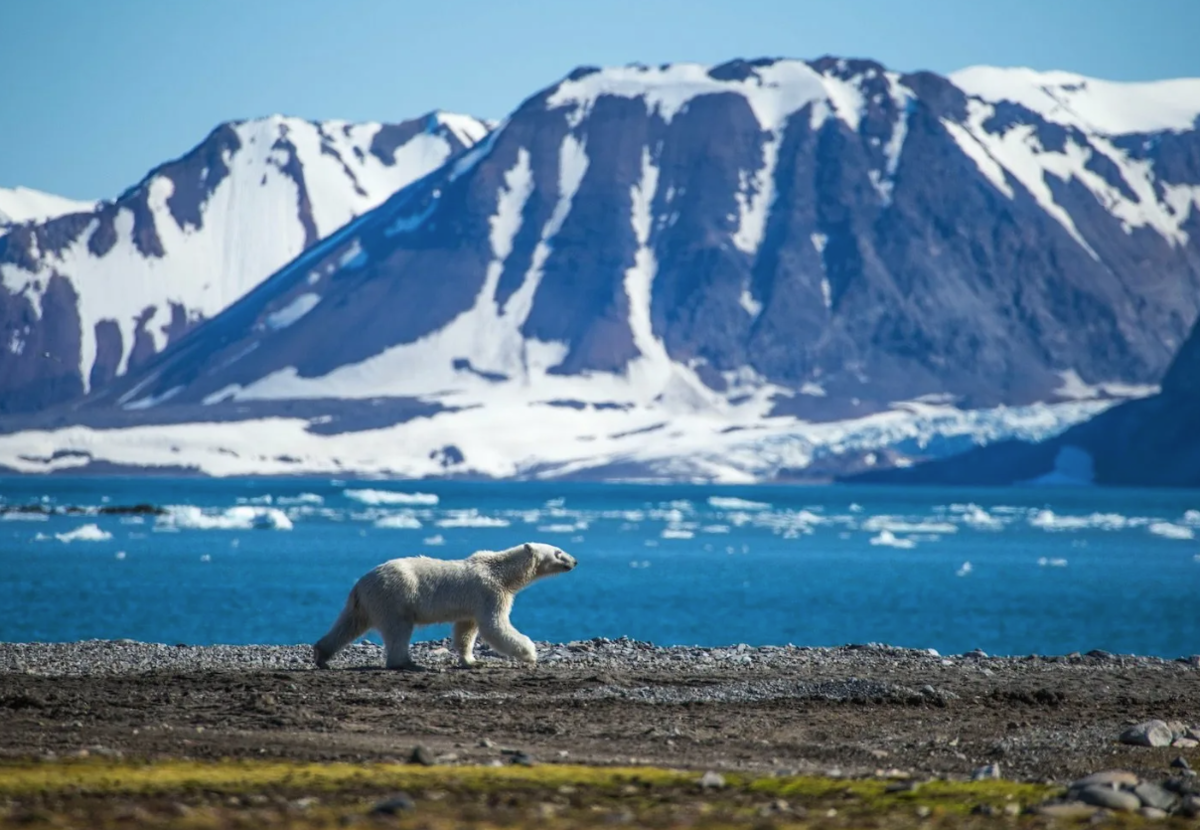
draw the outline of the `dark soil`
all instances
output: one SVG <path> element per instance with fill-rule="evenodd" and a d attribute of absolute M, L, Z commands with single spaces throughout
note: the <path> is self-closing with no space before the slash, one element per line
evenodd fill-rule
<path fill-rule="evenodd" d="M 896 769 L 918 776 L 965 777 L 984 764 L 999 763 L 1005 779 L 1065 782 L 1097 770 L 1121 768 L 1151 776 L 1168 774 L 1170 762 L 1181 755 L 1200 766 L 1197 749 L 1131 747 L 1116 742 L 1124 726 L 1151 718 L 1200 724 L 1200 668 L 1190 662 L 1110 657 L 941 660 L 918 653 L 883 649 L 840 649 L 829 651 L 795 650 L 794 656 L 744 665 L 657 661 L 654 649 L 624 663 L 619 656 L 602 663 L 549 662 L 531 669 L 489 658 L 473 671 L 451 668 L 447 658 L 424 673 L 395 673 L 364 664 L 363 651 L 329 671 L 204 669 L 53 677 L 17 671 L 0 673 L 0 757 L 17 758 L 81 754 L 135 758 L 275 758 L 291 760 L 406 761 L 419 744 L 439 763 L 508 763 L 517 750 L 539 763 L 640 764 L 729 771 L 864 774 Z"/>

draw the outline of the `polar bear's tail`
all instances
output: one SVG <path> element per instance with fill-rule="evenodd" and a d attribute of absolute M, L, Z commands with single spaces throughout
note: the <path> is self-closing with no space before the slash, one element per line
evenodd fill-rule
<path fill-rule="evenodd" d="M 341 612 L 331 628 L 314 646 L 314 658 L 318 668 L 326 668 L 329 660 L 339 651 L 370 628 L 370 620 L 362 607 L 358 597 L 358 589 L 356 585 L 351 591 Z"/>

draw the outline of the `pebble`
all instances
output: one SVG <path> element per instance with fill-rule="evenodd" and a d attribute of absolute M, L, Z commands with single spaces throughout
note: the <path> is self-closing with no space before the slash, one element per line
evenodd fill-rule
<path fill-rule="evenodd" d="M 702 789 L 720 789 L 725 787 L 726 783 L 724 776 L 719 773 L 710 770 L 704 773 L 699 780 L 699 784 Z"/>
<path fill-rule="evenodd" d="M 1040 805 L 1033 809 L 1037 814 L 1047 818 L 1054 818 L 1071 821 L 1089 817 L 1096 813 L 1096 808 L 1080 801 L 1063 802 Z"/>
<path fill-rule="evenodd" d="M 374 815 L 394 815 L 398 813 L 414 810 L 416 806 L 414 801 L 407 793 L 398 793 L 388 798 L 380 801 L 371 808 L 370 813 Z"/>
<path fill-rule="evenodd" d="M 1174 768 L 1187 770 L 1191 769 L 1190 765 L 1186 758 L 1182 756 L 1178 756 L 1170 762 L 1170 766 Z"/>
<path fill-rule="evenodd" d="M 432 766 L 436 763 L 429 750 L 425 746 L 418 745 L 412 749 L 409 759 L 409 763 L 425 766 Z"/>
<path fill-rule="evenodd" d="M 971 780 L 975 781 L 993 779 L 998 779 L 1002 778 L 1000 766 L 997 762 L 976 768 L 971 775 Z"/>
<path fill-rule="evenodd" d="M 1150 782 L 1143 782 L 1134 787 L 1133 792 L 1140 800 L 1143 806 L 1169 811 L 1175 807 L 1179 800 L 1177 796 L 1158 785 Z"/>
<path fill-rule="evenodd" d="M 1134 773 L 1121 770 L 1109 770 L 1090 774 L 1072 783 L 1070 789 L 1081 789 L 1088 786 L 1107 786 L 1115 788 L 1122 786 L 1134 787 L 1141 781 Z"/>
<path fill-rule="evenodd" d="M 1078 790 L 1077 797 L 1086 804 L 1124 812 L 1132 812 L 1137 810 L 1143 805 L 1137 796 L 1130 792 L 1101 785 L 1089 785 Z"/>
<path fill-rule="evenodd" d="M 1132 745 L 1155 747 L 1165 747 L 1171 744 L 1175 736 L 1170 726 L 1161 720 L 1152 720 L 1127 728 L 1119 737 L 1120 742 Z"/>

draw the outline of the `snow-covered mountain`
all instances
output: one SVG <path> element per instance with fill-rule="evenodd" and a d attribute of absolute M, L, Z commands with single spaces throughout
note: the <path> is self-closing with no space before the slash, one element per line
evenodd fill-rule
<path fill-rule="evenodd" d="M 68 214 L 90 212 L 95 209 L 97 203 L 70 199 L 36 190 L 19 186 L 15 188 L 0 188 L 0 235 L 15 225 L 31 222 L 40 222 Z"/>
<path fill-rule="evenodd" d="M 828 59 L 580 70 L 530 98 L 479 144 L 321 241 L 187 338 L 54 420 L 31 420 L 0 440 L 0 463 L 25 471 L 108 464 L 189 467 L 213 473 L 351 471 L 412 475 L 591 475 L 759 479 L 891 464 L 984 441 L 1052 435 L 1125 397 L 1150 395 L 1200 309 L 1200 80 L 1121 85 L 1063 74 L 974 67 L 951 76 L 894 72 L 870 61 Z"/>
<path fill-rule="evenodd" d="M 398 124 L 314 122 L 280 116 L 221 125 L 187 155 L 154 169 L 143 181 L 112 202 L 71 207 L 45 199 L 24 199 L 26 219 L 35 208 L 67 214 L 12 229 L 0 242 L 0 412 L 29 411 L 78 396 L 139 365 L 201 321 L 215 315 L 306 248 L 478 141 L 487 131 L 485 124 L 466 116 L 438 113 Z M 5 194 L 0 192 L 0 209 L 7 212 Z"/>

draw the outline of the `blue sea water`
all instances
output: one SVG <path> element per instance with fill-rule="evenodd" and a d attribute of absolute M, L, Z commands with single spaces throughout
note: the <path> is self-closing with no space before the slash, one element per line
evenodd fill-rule
<path fill-rule="evenodd" d="M 533 639 L 554 641 L 625 636 L 658 644 L 827 646 L 872 642 L 958 653 L 979 647 L 991 654 L 1059 654 L 1093 649 L 1174 657 L 1200 652 L 1200 492 L 1079 489 L 926 489 L 553 483 L 359 482 L 318 479 L 25 478 L 0 478 L 0 504 L 97 507 L 145 502 L 169 508 L 166 516 L 55 515 L 36 521 L 9 512 L 0 523 L 0 641 L 61 641 L 126 638 L 162 643 L 311 643 L 325 632 L 357 577 L 386 558 L 418 554 L 452 558 L 533 540 L 556 544 L 579 557 L 577 571 L 530 586 L 516 601 L 512 621 Z M 445 637 L 447 625 L 418 630 L 418 639 Z"/>

